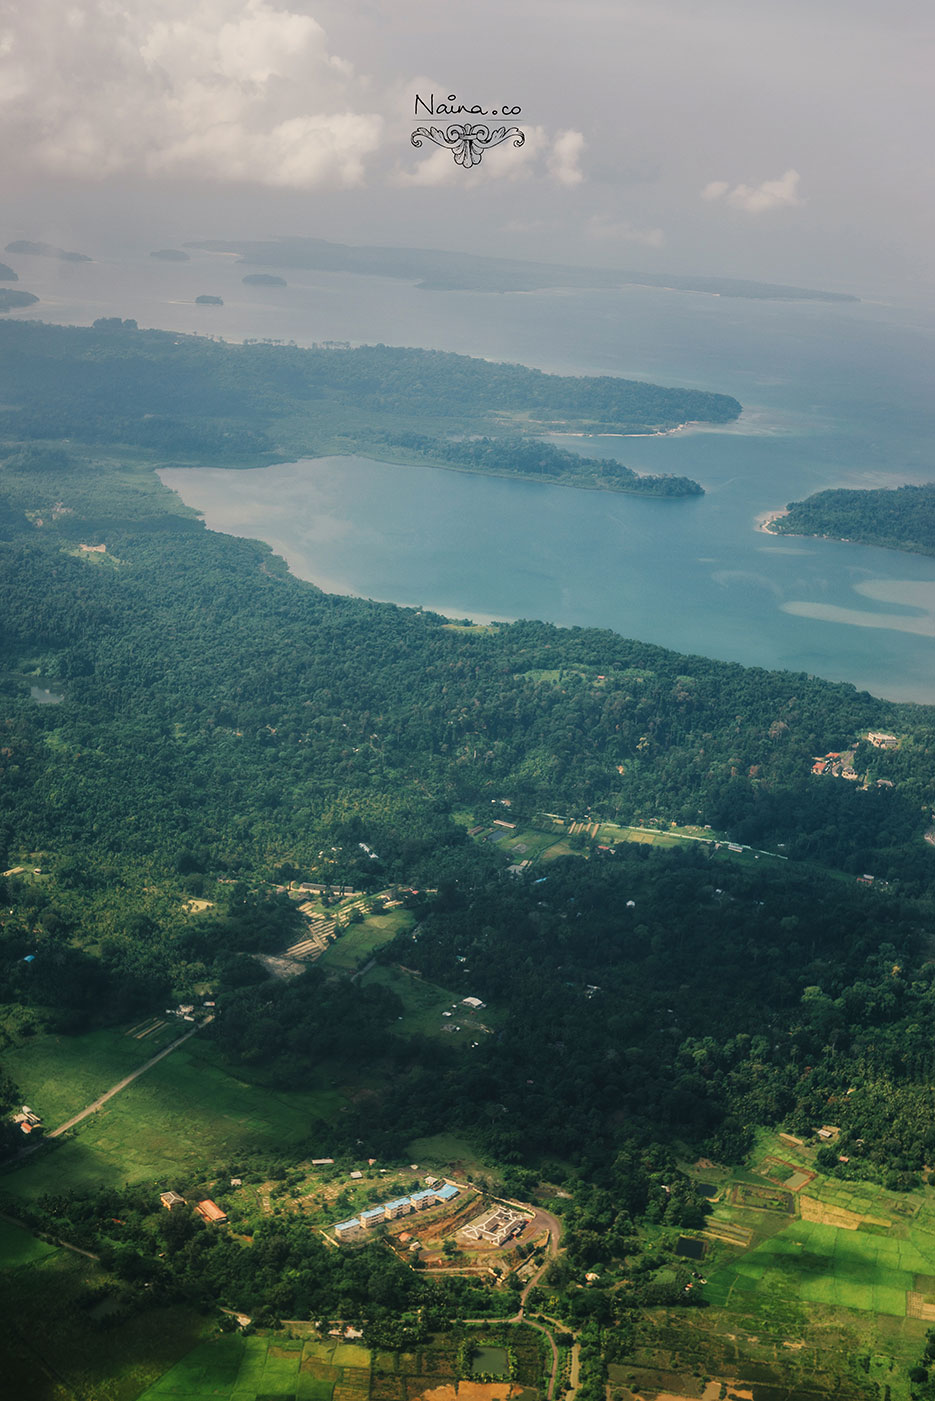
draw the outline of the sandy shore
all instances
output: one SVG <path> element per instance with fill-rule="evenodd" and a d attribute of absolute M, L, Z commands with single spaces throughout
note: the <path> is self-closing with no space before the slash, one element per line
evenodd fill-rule
<path fill-rule="evenodd" d="M 789 514 L 788 509 L 784 508 L 760 513 L 756 518 L 756 529 L 762 532 L 773 535 L 778 533 L 773 531 L 770 528 L 773 521 L 783 518 Z"/>
<path fill-rule="evenodd" d="M 559 430 L 552 432 L 548 436 L 556 437 L 561 436 L 579 438 L 645 438 L 661 436 L 670 436 L 695 427 L 720 426 L 709 424 L 707 420 L 685 421 L 667 430 L 657 430 L 646 433 L 628 433 L 614 432 L 600 433 L 584 431 Z"/>

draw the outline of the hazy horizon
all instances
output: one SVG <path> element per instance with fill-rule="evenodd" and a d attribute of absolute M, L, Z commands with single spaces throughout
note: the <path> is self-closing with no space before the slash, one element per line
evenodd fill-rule
<path fill-rule="evenodd" d="M 935 288 L 929 252 L 935 211 L 929 159 L 931 18 L 927 6 L 904 0 L 883 16 L 876 6 L 838 2 L 749 5 L 719 0 L 702 12 L 684 0 L 608 5 L 598 0 L 567 10 L 554 3 L 475 6 L 471 21 L 418 0 L 356 0 L 344 8 L 311 0 L 160 0 L 156 6 L 81 0 L 54 17 L 12 0 L 0 21 L 0 118 L 5 190 L 0 237 L 42 240 L 106 258 L 204 238 L 318 237 L 337 242 L 443 249 L 538 261 L 757 280 L 904 299 Z M 416 92 L 483 106 L 520 105 L 524 147 L 498 146 L 472 172 L 456 166 L 448 150 L 410 145 Z"/>

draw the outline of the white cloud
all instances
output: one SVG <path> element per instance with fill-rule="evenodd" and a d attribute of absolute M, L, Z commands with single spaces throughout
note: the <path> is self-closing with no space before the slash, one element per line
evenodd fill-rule
<path fill-rule="evenodd" d="M 582 132 L 568 129 L 559 133 L 554 140 L 548 163 L 549 172 L 554 180 L 567 187 L 572 187 L 581 183 L 585 179 L 579 163 L 586 143 Z"/>
<path fill-rule="evenodd" d="M 797 171 L 789 169 L 778 179 L 765 181 L 756 186 L 740 184 L 731 188 L 728 181 L 711 181 L 701 192 L 701 199 L 711 202 L 723 199 L 732 207 L 748 213 L 758 214 L 775 208 L 799 206 L 802 202 L 798 192 L 800 177 Z"/>
<path fill-rule="evenodd" d="M 24 0 L 12 0 L 0 36 L 0 137 L 25 168 L 91 179 L 125 173 L 306 188 L 323 184 L 346 186 L 361 182 L 367 160 L 383 140 L 383 119 L 364 98 L 366 86 L 346 59 L 330 53 L 323 28 L 310 16 L 258 0 L 160 0 L 157 13 L 143 0 L 76 0 L 62 15 Z"/>
<path fill-rule="evenodd" d="M 657 227 L 641 228 L 634 225 L 628 220 L 612 220 L 602 215 L 593 215 L 587 224 L 588 237 L 597 240 L 628 242 L 648 247 L 661 247 L 665 242 L 665 235 L 663 229 Z"/>

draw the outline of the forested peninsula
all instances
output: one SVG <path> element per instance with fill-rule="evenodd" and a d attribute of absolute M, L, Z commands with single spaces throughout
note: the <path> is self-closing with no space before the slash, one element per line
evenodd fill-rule
<path fill-rule="evenodd" d="M 825 537 L 935 556 L 935 483 L 920 485 L 906 485 L 893 489 L 831 489 L 814 494 L 803 501 L 790 503 L 785 513 L 769 522 L 769 533 Z"/>
<path fill-rule="evenodd" d="M 263 344 L 230 345 L 197 337 L 137 329 L 135 323 L 106 318 L 88 329 L 16 322 L 0 328 L 0 366 L 7 386 L 0 431 L 13 438 L 67 437 L 79 442 L 114 442 L 230 466 L 298 456 L 358 452 L 405 457 L 408 443 L 424 462 L 653 495 L 698 494 L 698 484 L 681 478 L 642 478 L 621 464 L 590 460 L 533 442 L 535 435 L 562 430 L 639 433 L 666 432 L 692 420 L 721 423 L 736 419 L 742 406 L 728 395 L 668 388 L 611 377 L 569 377 L 441 352 L 378 346 L 322 350 Z"/>

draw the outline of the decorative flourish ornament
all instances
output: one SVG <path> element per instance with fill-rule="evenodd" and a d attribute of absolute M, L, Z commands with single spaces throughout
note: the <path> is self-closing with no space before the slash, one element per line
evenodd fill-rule
<path fill-rule="evenodd" d="M 492 130 L 486 124 L 451 124 L 445 130 L 437 127 L 420 127 L 412 132 L 411 140 L 414 147 L 421 147 L 425 138 L 442 148 L 451 150 L 456 164 L 468 169 L 480 164 L 485 150 L 503 143 L 512 138 L 514 147 L 521 147 L 525 141 L 524 133 L 518 127 L 502 127 Z"/>

